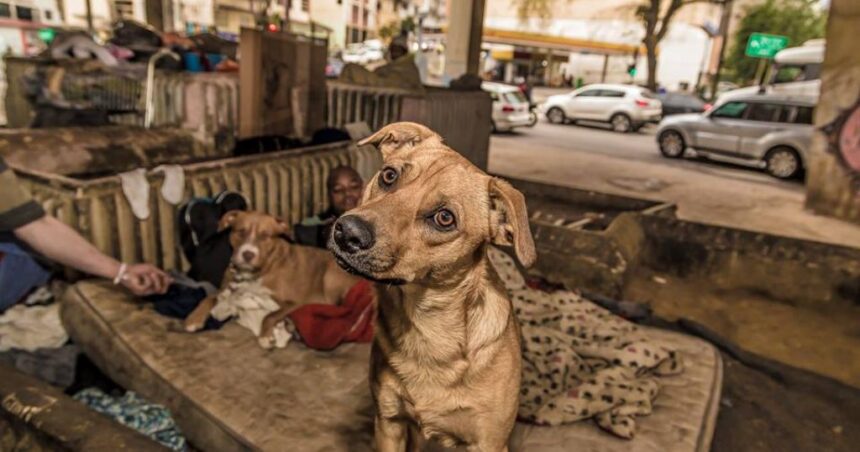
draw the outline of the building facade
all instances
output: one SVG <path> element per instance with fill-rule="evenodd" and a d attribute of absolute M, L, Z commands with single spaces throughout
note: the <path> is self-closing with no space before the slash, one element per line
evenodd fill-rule
<path fill-rule="evenodd" d="M 362 42 L 370 38 L 376 37 L 379 25 L 379 15 L 384 6 L 389 9 L 394 7 L 392 0 L 311 0 L 310 11 L 310 16 L 313 22 L 320 24 L 330 30 L 329 44 L 332 49 L 344 49 L 347 44 Z"/>

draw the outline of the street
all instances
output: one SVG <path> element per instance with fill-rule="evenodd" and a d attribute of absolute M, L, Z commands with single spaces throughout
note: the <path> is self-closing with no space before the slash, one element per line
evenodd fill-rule
<path fill-rule="evenodd" d="M 756 169 L 697 159 L 672 160 L 661 157 L 655 142 L 654 127 L 647 127 L 634 134 L 617 134 L 600 125 L 551 125 L 543 119 L 533 128 L 519 129 L 512 133 L 492 135 L 491 140 L 489 167 L 491 172 L 501 175 L 617 194 L 676 203 L 679 217 L 693 221 L 851 246 L 860 247 L 860 230 L 854 225 L 831 218 L 816 215 L 804 209 L 805 190 L 801 181 L 780 181 Z"/>

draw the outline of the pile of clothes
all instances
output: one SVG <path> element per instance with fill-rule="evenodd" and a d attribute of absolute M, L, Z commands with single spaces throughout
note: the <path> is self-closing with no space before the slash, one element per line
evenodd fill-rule
<path fill-rule="evenodd" d="M 72 396 L 93 410 L 109 417 L 116 421 L 145 435 L 174 451 L 183 451 L 188 450 L 186 440 L 176 424 L 169 410 L 161 405 L 151 403 L 141 398 L 134 392 L 128 391 L 122 396 L 114 397 L 105 393 L 97 388 L 87 388 Z"/>

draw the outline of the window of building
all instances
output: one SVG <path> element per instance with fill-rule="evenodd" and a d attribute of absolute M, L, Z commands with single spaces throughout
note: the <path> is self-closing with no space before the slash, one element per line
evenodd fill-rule
<path fill-rule="evenodd" d="M 359 9 L 358 5 L 352 5 L 351 14 L 351 22 L 354 26 L 359 24 Z"/>
<path fill-rule="evenodd" d="M 301 5 L 301 7 L 302 11 L 307 12 L 310 10 L 310 0 L 302 0 Z"/>
<path fill-rule="evenodd" d="M 52 20 L 53 17 L 52 12 L 51 10 L 45 10 L 45 19 L 48 20 Z"/>
<path fill-rule="evenodd" d="M 7 3 L 0 3 L 0 17 L 11 17 L 11 9 L 9 4 Z"/>
<path fill-rule="evenodd" d="M 33 9 L 28 7 L 20 6 L 16 6 L 16 15 L 19 20 L 28 21 L 33 21 Z"/>
<path fill-rule="evenodd" d="M 115 0 L 114 3 L 117 16 L 121 18 L 133 18 L 134 13 L 133 10 L 133 0 Z"/>

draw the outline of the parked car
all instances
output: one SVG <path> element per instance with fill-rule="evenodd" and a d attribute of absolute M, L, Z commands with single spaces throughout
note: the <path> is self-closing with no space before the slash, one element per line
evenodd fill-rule
<path fill-rule="evenodd" d="M 518 87 L 500 83 L 490 82 L 482 82 L 482 89 L 490 94 L 493 101 L 492 106 L 492 110 L 491 127 L 493 132 L 509 131 L 518 127 L 529 127 L 533 126 L 531 107 L 525 96 Z"/>
<path fill-rule="evenodd" d="M 716 107 L 705 114 L 687 114 L 670 116 L 662 121 L 657 132 L 657 140 L 662 155 L 668 158 L 679 158 L 684 156 L 687 148 L 695 150 L 696 154 L 707 157 L 728 158 L 734 162 L 764 167 L 771 176 L 783 179 L 795 178 L 803 173 L 813 134 L 812 121 L 816 98 L 809 96 L 789 96 L 781 94 L 762 94 L 737 97 Z"/>
<path fill-rule="evenodd" d="M 660 101 L 647 89 L 632 85 L 612 84 L 595 84 L 585 86 L 567 94 L 550 96 L 544 104 L 544 110 L 547 118 L 551 123 L 560 124 L 582 120 L 600 121 L 609 123 L 614 131 L 625 133 L 637 130 L 647 123 L 659 121 L 662 114 Z"/>
<path fill-rule="evenodd" d="M 369 40 L 362 43 L 352 43 L 347 45 L 342 54 L 342 60 L 346 63 L 353 63 L 363 65 L 380 60 L 384 59 L 384 48 L 380 40 Z"/>
<path fill-rule="evenodd" d="M 768 93 L 818 97 L 821 84 L 821 67 L 823 63 L 826 44 L 824 39 L 814 39 L 805 42 L 802 46 L 787 48 L 777 52 L 771 64 L 770 78 L 761 86 L 757 85 L 732 90 L 720 94 L 716 103 L 724 103 L 737 97 L 751 94 Z"/>
<path fill-rule="evenodd" d="M 333 78 L 338 78 L 344 66 L 344 62 L 340 59 L 336 57 L 328 57 L 325 72 L 326 77 Z"/>
<path fill-rule="evenodd" d="M 675 114 L 692 113 L 703 113 L 712 106 L 693 94 L 682 92 L 670 92 L 668 93 L 657 94 L 657 98 L 661 101 L 662 107 L 662 116 L 664 117 Z"/>

